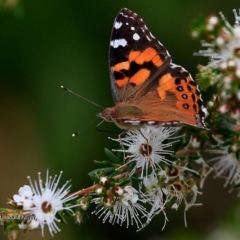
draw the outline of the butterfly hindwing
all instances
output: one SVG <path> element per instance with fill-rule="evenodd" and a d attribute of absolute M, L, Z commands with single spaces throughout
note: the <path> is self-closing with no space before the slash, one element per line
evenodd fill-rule
<path fill-rule="evenodd" d="M 170 64 L 166 72 L 157 79 L 157 86 L 152 87 L 147 93 L 146 95 L 131 102 L 131 104 L 135 104 L 141 111 L 141 121 L 154 121 L 164 125 L 165 123 L 170 124 L 182 124 L 187 123 L 191 125 L 195 125 L 199 127 L 204 127 L 204 113 L 202 109 L 203 105 L 200 92 L 196 83 L 188 72 L 180 66 L 174 64 Z M 125 116 L 126 119 L 131 117 Z M 136 116 L 136 120 L 137 118 L 140 116 Z"/>

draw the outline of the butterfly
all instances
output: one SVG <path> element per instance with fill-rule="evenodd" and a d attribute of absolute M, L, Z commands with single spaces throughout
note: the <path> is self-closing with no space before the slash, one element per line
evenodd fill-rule
<path fill-rule="evenodd" d="M 110 42 L 109 58 L 110 72 L 110 78 L 112 94 L 115 105 L 109 108 L 105 108 L 98 116 L 106 121 L 115 123 L 119 128 L 127 130 L 139 129 L 147 125 L 157 125 L 161 126 L 172 125 L 179 125 L 184 124 L 194 126 L 205 129 L 203 105 L 200 91 L 196 83 L 188 72 L 182 67 L 172 63 L 171 57 L 167 49 L 150 32 L 141 18 L 135 13 L 128 9 L 124 8 L 117 15 L 113 25 Z"/>

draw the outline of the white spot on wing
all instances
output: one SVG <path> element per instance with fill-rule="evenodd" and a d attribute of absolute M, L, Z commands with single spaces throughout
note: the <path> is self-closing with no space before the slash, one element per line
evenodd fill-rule
<path fill-rule="evenodd" d="M 150 125 L 152 125 L 156 123 L 155 121 L 148 121 L 147 123 Z"/>
<path fill-rule="evenodd" d="M 134 28 L 132 25 L 131 30 L 135 30 L 135 26 Z"/>
<path fill-rule="evenodd" d="M 115 22 L 115 26 L 114 24 L 115 29 L 119 29 L 122 25 L 122 22 Z"/>
<path fill-rule="evenodd" d="M 140 36 L 136 33 L 133 34 L 133 38 L 136 42 L 137 41 L 140 39 Z"/>
<path fill-rule="evenodd" d="M 110 43 L 110 45 L 114 48 L 119 48 L 117 47 L 121 46 L 125 47 L 127 45 L 127 41 L 124 39 L 115 39 L 117 40 L 112 40 Z"/>
<path fill-rule="evenodd" d="M 139 120 L 126 120 L 123 122 L 128 123 L 132 125 L 138 125 L 142 122 Z"/>
<path fill-rule="evenodd" d="M 124 17 L 128 18 L 129 16 L 124 14 L 123 12 L 120 12 L 120 16 L 121 15 Z"/>
<path fill-rule="evenodd" d="M 149 32 L 150 35 L 154 40 L 155 38 L 149 30 Z"/>
<path fill-rule="evenodd" d="M 148 35 L 145 35 L 145 37 L 146 37 L 148 41 L 152 41 L 151 40 Z"/>

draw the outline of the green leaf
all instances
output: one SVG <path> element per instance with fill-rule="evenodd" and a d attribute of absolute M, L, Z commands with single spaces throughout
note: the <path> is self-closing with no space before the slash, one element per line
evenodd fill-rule
<path fill-rule="evenodd" d="M 130 182 L 131 184 L 131 179 L 129 178 L 125 178 L 126 179 L 122 179 L 120 182 L 119 180 L 119 186 L 122 186 L 129 185 Z"/>
<path fill-rule="evenodd" d="M 112 153 L 109 149 L 106 148 L 104 149 L 105 153 L 109 159 L 113 162 L 118 164 L 121 163 L 121 162 L 116 155 Z"/>
<path fill-rule="evenodd" d="M 115 171 L 110 175 L 109 176 L 110 178 L 114 178 L 113 177 L 122 173 L 124 172 L 120 170 L 122 169 L 117 169 L 117 171 L 115 167 Z"/>
<path fill-rule="evenodd" d="M 62 223 L 67 224 L 67 222 L 64 217 L 65 214 L 62 212 L 58 211 L 57 214 L 58 218 L 60 219 Z"/>
<path fill-rule="evenodd" d="M 133 177 L 132 175 L 131 180 L 134 182 L 139 183 L 143 181 L 143 179 L 141 178 Z"/>
<path fill-rule="evenodd" d="M 107 166 L 111 167 L 114 166 L 113 163 L 110 162 L 105 160 L 102 161 L 94 160 L 95 163 L 102 166 Z"/>
<path fill-rule="evenodd" d="M 88 173 L 88 174 L 90 177 L 94 182 L 98 182 L 99 180 L 99 176 L 106 175 L 108 175 L 115 171 L 115 168 L 113 167 L 109 167 L 107 168 L 102 168 L 96 169 Z"/>

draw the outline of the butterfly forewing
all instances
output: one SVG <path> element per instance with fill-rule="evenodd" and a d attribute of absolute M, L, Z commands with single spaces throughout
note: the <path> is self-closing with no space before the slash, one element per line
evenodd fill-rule
<path fill-rule="evenodd" d="M 158 76 L 165 71 L 171 61 L 171 58 L 167 50 L 150 32 L 140 17 L 128 9 L 122 9 L 118 14 L 114 22 L 111 36 L 110 45 L 109 57 L 112 92 L 115 103 L 125 101 L 130 101 L 142 89 L 143 89 L 153 81 Z"/>

